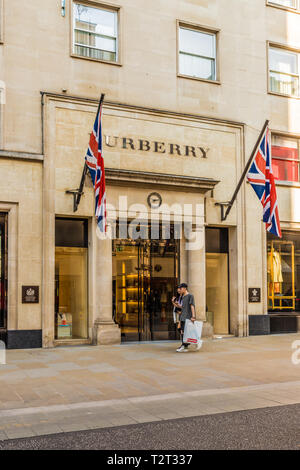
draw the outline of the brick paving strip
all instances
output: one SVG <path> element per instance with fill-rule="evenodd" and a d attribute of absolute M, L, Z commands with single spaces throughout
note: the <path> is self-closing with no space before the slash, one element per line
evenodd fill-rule
<path fill-rule="evenodd" d="M 269 337 L 236 338 L 216 341 L 206 340 L 201 351 L 196 353 L 175 354 L 173 342 L 125 345 L 109 347 L 58 348 L 50 350 L 8 351 L 7 366 L 0 366 L 0 440 L 72 431 L 101 428 L 163 420 L 300 403 L 300 365 L 294 365 L 291 360 L 293 341 L 300 339 L 300 335 L 282 335 Z"/>

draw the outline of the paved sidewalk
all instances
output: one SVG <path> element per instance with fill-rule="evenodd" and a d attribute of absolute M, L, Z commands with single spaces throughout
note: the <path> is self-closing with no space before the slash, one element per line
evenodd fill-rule
<path fill-rule="evenodd" d="M 292 343 L 300 338 L 300 334 L 291 334 L 204 341 L 202 350 L 179 354 L 175 352 L 177 343 L 169 342 L 93 347 L 64 347 L 47 350 L 29 350 L 7 351 L 7 366 L 0 366 L 0 440 L 38 435 L 115 426 L 203 415 L 300 403 L 300 366 L 292 363 Z"/>

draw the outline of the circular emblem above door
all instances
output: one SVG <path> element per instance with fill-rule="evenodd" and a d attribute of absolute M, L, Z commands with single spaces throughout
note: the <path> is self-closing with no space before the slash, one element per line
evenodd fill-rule
<path fill-rule="evenodd" d="M 153 192 L 148 195 L 147 202 L 149 206 L 150 207 L 154 209 L 158 208 L 161 206 L 162 202 L 162 198 L 160 194 L 156 192 Z"/>

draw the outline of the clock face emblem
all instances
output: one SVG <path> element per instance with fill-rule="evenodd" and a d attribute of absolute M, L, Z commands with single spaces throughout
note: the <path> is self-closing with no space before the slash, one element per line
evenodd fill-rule
<path fill-rule="evenodd" d="M 162 203 L 162 198 L 160 194 L 156 192 L 154 192 L 149 194 L 147 200 L 148 204 L 151 208 L 155 209 L 160 207 Z"/>

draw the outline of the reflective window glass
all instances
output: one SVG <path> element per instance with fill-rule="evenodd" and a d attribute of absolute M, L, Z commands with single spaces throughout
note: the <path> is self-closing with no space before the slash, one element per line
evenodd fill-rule
<path fill-rule="evenodd" d="M 274 4 L 296 9 L 298 5 L 297 6 L 297 1 L 299 0 L 270 0 L 269 2 L 270 4 Z"/>
<path fill-rule="evenodd" d="M 75 54 L 96 59 L 102 60 L 117 61 L 117 51 L 118 29 L 117 21 L 118 19 L 118 13 L 116 12 L 88 6 L 78 3 L 74 3 L 73 7 L 74 17 L 74 41 L 73 50 Z"/>
<path fill-rule="evenodd" d="M 183 27 L 179 27 L 179 73 L 184 75 L 211 80 L 216 80 L 216 34 L 204 32 Z"/>
<path fill-rule="evenodd" d="M 279 48 L 269 47 L 269 69 L 270 91 L 277 93 L 293 96 L 299 96 L 299 54 L 295 52 L 286 50 Z"/>
<path fill-rule="evenodd" d="M 299 140 L 280 136 L 272 135 L 272 165 L 273 171 L 275 178 L 279 180 L 284 181 L 299 182 Z"/>

